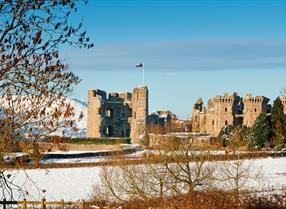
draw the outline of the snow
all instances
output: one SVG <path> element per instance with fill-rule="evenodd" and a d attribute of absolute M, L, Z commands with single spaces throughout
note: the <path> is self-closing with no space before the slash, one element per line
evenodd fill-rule
<path fill-rule="evenodd" d="M 66 98 L 65 97 L 67 105 L 68 103 L 74 108 L 74 112 L 75 114 L 72 119 L 71 117 L 70 119 L 74 120 L 75 124 L 74 123 L 73 128 L 60 128 L 55 132 L 52 135 L 64 136 L 69 137 L 78 138 L 82 138 L 86 137 L 87 117 L 87 103 L 78 99 Z M 24 97 L 19 97 L 22 99 L 21 103 L 17 106 L 16 110 L 20 112 L 23 110 L 23 106 L 27 111 L 31 106 L 30 102 L 31 103 L 29 99 L 27 99 L 23 96 Z M 4 111 L 3 107 L 4 108 L 8 106 L 8 100 L 4 98 L 0 98 L 0 118 L 1 120 L 4 116 L 5 118 Z M 34 126 L 34 128 L 35 134 L 36 132 L 41 130 L 39 127 L 38 131 Z M 54 103 L 53 106 L 60 106 L 60 104 L 58 104 Z M 79 120 L 81 114 L 83 114 L 83 116 L 81 120 Z M 25 128 L 22 133 L 25 135 Z M 58 108 L 61 109 L 61 107 Z"/>
<path fill-rule="evenodd" d="M 84 198 L 88 198 L 88 195 L 92 193 L 92 185 L 99 181 L 100 167 L 75 168 L 53 169 L 46 170 L 40 169 L 13 171 L 10 173 L 15 177 L 14 182 L 18 185 L 22 185 L 21 188 L 28 192 L 27 199 L 37 199 L 41 198 L 45 196 L 47 200 L 59 200 L 64 199 L 65 201 L 72 200 L 76 200 Z M 18 195 L 19 196 L 15 199 L 24 198 Z M 45 193 L 41 192 L 45 189 Z"/>
<path fill-rule="evenodd" d="M 80 168 L 63 168 L 43 170 L 43 169 L 20 170 L 18 171 L 14 170 L 6 171 L 6 175 L 11 173 L 14 182 L 28 192 L 27 199 L 31 199 L 33 198 L 38 199 L 45 195 L 47 200 L 58 200 L 62 199 L 75 201 L 75 200 L 88 198 L 92 193 L 92 186 L 100 181 L 99 175 L 100 173 L 101 167 L 82 167 Z M 268 158 L 248 160 L 256 169 L 261 169 L 264 174 L 268 186 L 281 187 L 286 185 L 286 158 Z M 15 199 L 22 199 L 23 196 L 18 195 Z M 36 184 L 31 183 L 32 179 Z M 40 191 L 45 190 L 47 191 L 44 193 Z M 216 164 L 220 162 L 212 162 Z"/>
<path fill-rule="evenodd" d="M 56 135 L 62 136 L 64 131 L 64 136 L 75 138 L 82 138 L 86 137 L 87 118 L 87 103 L 81 100 L 77 99 L 73 99 L 67 98 L 67 102 L 71 104 L 72 107 L 74 107 L 75 117 L 74 115 L 75 127 L 79 130 L 75 131 L 74 131 L 70 128 L 59 129 L 55 134 Z M 83 118 L 80 120 L 78 120 L 79 116 L 81 113 L 82 111 L 83 115 Z"/>

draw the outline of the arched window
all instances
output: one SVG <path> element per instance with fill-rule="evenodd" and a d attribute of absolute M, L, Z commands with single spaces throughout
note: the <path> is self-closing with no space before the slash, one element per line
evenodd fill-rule
<path fill-rule="evenodd" d="M 228 125 L 228 121 L 226 119 L 225 124 L 226 125 Z"/>
<path fill-rule="evenodd" d="M 227 112 L 227 108 L 225 108 L 225 112 Z"/>

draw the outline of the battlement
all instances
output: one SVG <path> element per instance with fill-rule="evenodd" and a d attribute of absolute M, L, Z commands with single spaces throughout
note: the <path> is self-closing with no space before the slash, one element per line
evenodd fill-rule
<path fill-rule="evenodd" d="M 213 101 L 217 103 L 232 103 L 240 98 L 238 97 L 236 92 L 235 92 L 231 95 L 227 94 L 229 93 L 224 93 L 224 95 L 223 96 L 219 95 L 216 96 L 212 98 Z"/>
<path fill-rule="evenodd" d="M 254 96 L 251 94 L 246 94 L 243 99 L 235 92 L 230 95 L 226 93 L 222 96 L 216 96 L 208 100 L 207 108 L 202 106 L 202 102 L 196 102 L 193 109 L 192 118 L 192 125 L 193 131 L 218 135 L 221 129 L 226 126 L 231 125 L 235 125 L 242 124 L 246 126 L 252 126 L 261 112 L 267 113 L 270 109 L 268 104 L 269 100 L 267 97 L 261 96 Z M 284 111 L 286 114 L 286 97 L 284 97 L 282 104 L 285 106 Z"/>
<path fill-rule="evenodd" d="M 261 96 L 252 96 L 252 94 L 245 94 L 247 95 L 243 98 L 243 102 L 246 103 L 254 103 L 252 104 L 261 103 L 268 103 L 270 101 L 267 97 Z"/>
<path fill-rule="evenodd" d="M 96 97 L 100 97 L 106 99 L 107 95 L 105 91 L 98 89 L 92 89 L 88 90 L 88 96 L 89 98 Z"/>

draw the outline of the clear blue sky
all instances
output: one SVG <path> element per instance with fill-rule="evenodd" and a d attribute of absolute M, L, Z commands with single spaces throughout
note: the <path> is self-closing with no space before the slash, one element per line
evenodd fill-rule
<path fill-rule="evenodd" d="M 98 88 L 108 91 L 131 91 L 134 86 L 141 84 L 141 72 L 134 66 L 140 62 L 145 62 L 145 75 L 150 94 L 150 110 L 171 110 L 184 119 L 192 113 L 192 107 L 197 98 L 201 96 L 206 104 L 208 99 L 216 95 L 221 95 L 225 92 L 237 91 L 241 96 L 249 92 L 255 95 L 264 95 L 272 99 L 278 96 L 282 88 L 286 86 L 286 1 L 273 0 L 269 1 L 217 0 L 207 1 L 197 0 L 89 0 L 88 5 L 80 7 L 77 15 L 73 17 L 73 21 L 77 22 L 82 19 L 90 38 L 94 41 L 95 47 L 91 50 L 83 50 L 72 48 L 62 50 L 62 56 L 69 65 L 71 70 L 79 76 L 82 80 L 81 84 L 76 88 L 72 96 L 86 100 L 87 89 Z"/>

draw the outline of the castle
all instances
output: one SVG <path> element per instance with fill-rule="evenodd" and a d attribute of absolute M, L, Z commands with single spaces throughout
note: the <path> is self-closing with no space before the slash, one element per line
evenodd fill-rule
<path fill-rule="evenodd" d="M 140 143 L 147 135 L 147 129 L 151 124 L 159 126 L 164 129 L 172 124 L 177 127 L 171 131 L 191 131 L 195 133 L 209 134 L 213 136 L 218 136 L 222 128 L 231 125 L 243 125 L 249 127 L 253 125 L 257 117 L 262 113 L 270 114 L 271 106 L 268 102 L 270 101 L 267 97 L 261 96 L 255 96 L 248 94 L 242 98 L 236 93 L 230 95 L 226 93 L 222 96 L 215 96 L 207 102 L 207 107 L 203 105 L 203 101 L 200 97 L 193 106 L 192 119 L 190 124 L 189 121 L 178 120 L 175 115 L 168 111 L 161 111 L 153 112 L 148 116 L 148 90 L 147 86 L 139 86 L 134 88 L 132 93 L 128 92 L 120 93 L 109 93 L 108 97 L 105 91 L 97 89 L 88 91 L 87 138 L 118 137 L 130 137 L 132 143 Z M 286 114 L 286 96 L 280 98 L 284 108 L 284 113 Z"/>
<path fill-rule="evenodd" d="M 249 127 L 253 125 L 257 117 L 262 113 L 270 114 L 271 109 L 271 105 L 267 103 L 270 101 L 267 97 L 261 96 L 254 96 L 250 94 L 246 94 L 246 96 L 242 98 L 235 93 L 234 92 L 231 96 L 226 93 L 222 96 L 216 96 L 208 101 L 207 108 L 203 106 L 203 102 L 201 98 L 198 99 L 193 108 L 192 117 L 192 132 L 206 133 L 214 136 L 218 136 L 222 128 L 231 125 L 243 125 Z M 284 107 L 284 112 L 286 115 L 286 97 L 280 97 L 282 103 Z"/>
<path fill-rule="evenodd" d="M 128 92 L 120 93 L 111 93 L 107 96 L 106 92 L 102 90 L 97 89 L 88 91 L 88 103 L 87 126 L 87 137 L 90 138 L 113 137 L 130 137 L 133 144 L 134 143 L 139 143 L 141 139 L 145 137 L 147 128 L 148 104 L 148 90 L 147 86 L 138 86 L 133 89 L 133 93 Z"/>

